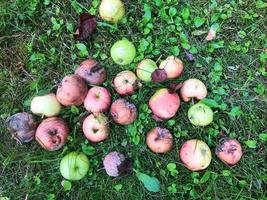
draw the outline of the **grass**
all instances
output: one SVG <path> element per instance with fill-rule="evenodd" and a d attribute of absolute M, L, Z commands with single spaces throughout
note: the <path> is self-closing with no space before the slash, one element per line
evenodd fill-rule
<path fill-rule="evenodd" d="M 96 13 L 99 4 L 99 0 L 87 1 L 70 1 L 12 0 L 0 3 L 0 93 L 1 97 L 0 118 L 1 127 L 0 132 L 0 199 L 118 199 L 266 199 L 267 168 L 266 163 L 267 100 L 266 95 L 266 62 L 267 58 L 266 23 L 266 3 L 260 0 L 254 1 L 239 0 L 235 1 L 202 1 L 148 0 L 124 1 L 127 10 L 125 19 L 118 25 L 111 25 L 99 19 L 97 31 L 92 37 L 83 42 L 87 49 L 79 50 L 73 36 L 80 12 Z M 139 117 L 133 125 L 125 127 L 110 123 L 111 132 L 109 140 L 98 144 L 87 143 L 82 134 L 81 119 L 87 114 L 83 108 L 64 108 L 60 115 L 68 122 L 71 128 L 71 135 L 64 148 L 56 152 L 47 152 L 34 142 L 23 145 L 16 144 L 6 129 L 6 119 L 18 111 L 30 111 L 29 104 L 33 96 L 55 90 L 58 82 L 67 74 L 72 74 L 79 63 L 88 57 L 96 59 L 104 65 L 108 72 L 108 80 L 103 84 L 111 90 L 114 99 L 119 97 L 114 91 L 111 82 L 113 77 L 124 69 L 134 70 L 139 61 L 146 57 L 159 61 L 164 59 L 169 55 L 176 55 L 185 62 L 185 72 L 182 77 L 171 82 L 180 82 L 190 77 L 199 78 L 207 84 L 209 91 L 208 102 L 216 112 L 214 122 L 209 126 L 202 128 L 192 126 L 187 119 L 187 113 L 190 103 L 183 103 L 176 117 L 159 125 L 168 128 L 175 136 L 174 148 L 170 153 L 163 155 L 154 154 L 145 146 L 145 133 L 157 124 L 150 116 L 150 111 L 145 104 L 158 87 L 168 86 L 169 82 L 158 84 L 143 84 L 142 88 L 134 95 L 126 98 L 134 103 L 139 109 Z M 230 136 L 237 138 L 242 144 L 245 153 L 238 165 L 231 167 L 225 165 L 213 155 L 212 163 L 206 171 L 192 173 L 183 167 L 177 155 L 177 151 L 185 140 L 199 138 L 206 141 L 213 151 L 221 131 Z M 113 150 L 119 150 L 134 160 L 134 168 L 151 176 L 157 177 L 161 183 L 160 193 L 149 193 L 137 179 L 134 173 L 125 177 L 111 178 L 106 175 L 102 167 L 102 160 L 105 154 Z M 71 187 L 61 187 L 62 178 L 59 171 L 59 162 L 66 153 L 74 150 L 85 151 L 91 150 L 95 148 L 89 157 L 91 166 L 88 175 L 80 181 L 71 183 Z M 124 67 L 117 66 L 110 57 L 109 51 L 113 43 L 124 37 L 132 40 L 138 51 L 137 56 L 132 64 Z M 209 42 L 204 40 L 209 29 L 214 24 L 219 26 L 216 39 Z M 185 50 L 192 52 L 196 60 L 193 64 L 186 59 Z M 176 172 L 167 168 L 168 164 L 175 164 Z"/>

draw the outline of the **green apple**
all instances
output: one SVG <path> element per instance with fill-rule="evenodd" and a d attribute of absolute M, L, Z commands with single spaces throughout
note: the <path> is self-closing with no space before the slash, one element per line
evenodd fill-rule
<path fill-rule="evenodd" d="M 125 39 L 117 41 L 112 47 L 111 50 L 111 56 L 113 60 L 116 64 L 123 65 L 127 65 L 131 63 L 135 57 L 136 53 L 136 50 L 134 45 L 133 44 L 133 43 L 126 39 Z"/>
<path fill-rule="evenodd" d="M 197 103 L 190 108 L 188 112 L 188 117 L 190 121 L 193 125 L 200 126 L 205 126 L 209 124 L 213 121 L 213 113 L 212 109 L 208 106 L 202 103 Z"/>
<path fill-rule="evenodd" d="M 147 82 L 151 81 L 151 76 L 154 71 L 158 68 L 156 64 L 153 60 L 149 59 L 146 59 L 142 61 L 138 64 L 136 71 L 137 77 L 142 80 L 142 81 Z"/>
<path fill-rule="evenodd" d="M 35 115 L 40 115 L 44 116 L 49 117 L 55 116 L 59 114 L 61 109 L 61 106 L 57 99 L 55 94 L 53 93 L 48 94 L 43 96 L 37 96 L 32 99 L 31 104 L 31 109 L 32 113 L 37 114 Z"/>
<path fill-rule="evenodd" d="M 89 169 L 89 161 L 86 155 L 80 152 L 72 152 L 68 154 L 61 160 L 60 165 L 60 171 L 62 175 L 65 179 L 72 180 L 79 180 L 83 178 L 87 173 Z"/>
<path fill-rule="evenodd" d="M 103 20 L 108 21 L 115 24 L 119 22 L 123 17 L 125 13 L 125 9 L 123 3 L 119 0 L 102 0 L 102 1 L 99 8 L 100 15 Z"/>

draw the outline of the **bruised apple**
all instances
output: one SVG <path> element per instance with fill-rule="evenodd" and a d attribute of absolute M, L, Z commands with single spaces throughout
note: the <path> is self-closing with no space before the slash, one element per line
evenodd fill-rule
<path fill-rule="evenodd" d="M 43 116 L 50 117 L 58 115 L 61 109 L 61 106 L 57 99 L 55 94 L 53 93 L 48 94 L 43 96 L 37 96 L 32 99 L 31 104 L 31 110 L 34 114 Z"/>
<path fill-rule="evenodd" d="M 179 153 L 181 161 L 182 161 L 185 166 L 186 167 L 190 170 L 193 171 L 197 171 L 205 169 L 208 167 L 211 161 L 211 157 L 212 158 L 210 149 L 206 143 L 200 140 L 195 139 L 191 139 L 184 143 L 181 148 Z"/>
<path fill-rule="evenodd" d="M 183 83 L 183 84 L 180 91 L 182 99 L 186 102 L 188 102 L 191 98 L 195 98 L 200 100 L 201 99 L 205 98 L 207 95 L 207 89 L 204 83 L 201 81 L 197 79 L 193 78 L 194 79 L 189 79 L 184 82 Z"/>
<path fill-rule="evenodd" d="M 213 120 L 213 113 L 212 109 L 208 106 L 200 102 L 196 104 L 192 106 L 191 106 L 188 112 L 188 117 L 191 123 L 196 126 L 206 126 L 210 124 Z"/>
<path fill-rule="evenodd" d="M 117 41 L 112 47 L 111 50 L 111 56 L 114 62 L 119 65 L 127 65 L 131 63 L 135 57 L 136 53 L 136 50 L 134 45 L 133 44 L 133 43 L 126 39 L 125 39 Z"/>
<path fill-rule="evenodd" d="M 95 142 L 99 142 L 104 140 L 108 138 L 109 132 L 108 121 L 107 117 L 103 114 L 101 113 L 97 113 L 99 114 L 91 114 L 85 118 L 84 122 L 83 123 L 83 132 L 86 137 L 89 141 Z"/>
<path fill-rule="evenodd" d="M 106 21 L 108 21 L 115 24 L 119 22 L 123 17 L 125 13 L 125 9 L 123 3 L 119 0 L 102 0 L 100 6 L 99 10 L 101 18 Z"/>
<path fill-rule="evenodd" d="M 62 105 L 67 106 L 77 105 L 78 106 L 82 104 L 87 94 L 88 90 L 87 86 L 85 83 L 79 76 L 75 75 L 69 75 L 64 77 L 57 90 L 56 96 L 58 100 Z"/>
<path fill-rule="evenodd" d="M 130 103 L 124 99 L 118 99 L 112 103 L 110 112 L 113 119 L 116 123 L 123 125 L 127 125 L 133 123 L 137 116 L 137 110 L 134 104 Z"/>
<path fill-rule="evenodd" d="M 129 159 L 125 158 L 125 157 L 122 153 L 115 151 L 108 153 L 105 157 L 103 163 L 106 172 L 109 176 L 116 177 L 121 175 L 125 175 L 131 172 L 132 170 L 132 161 Z"/>
<path fill-rule="evenodd" d="M 77 69 L 76 68 L 75 74 L 82 78 L 85 81 L 90 84 L 96 85 L 100 85 L 105 81 L 106 77 L 106 71 L 104 67 L 94 60 L 90 59 L 86 59 L 88 60 L 83 61 Z"/>
<path fill-rule="evenodd" d="M 53 117 L 43 120 L 41 123 L 38 127 L 36 131 L 35 138 L 38 143 L 45 149 L 49 151 L 55 151 L 59 149 L 66 143 L 69 131 L 69 129 L 66 122 L 62 119 L 57 117 Z"/>
<path fill-rule="evenodd" d="M 146 137 L 146 141 L 147 145 L 151 150 L 152 151 L 156 153 L 165 153 L 171 150 L 173 143 L 173 137 L 169 130 L 165 128 L 157 127 L 148 132 Z"/>
<path fill-rule="evenodd" d="M 74 180 L 79 180 L 83 178 L 87 173 L 89 169 L 89 160 L 86 155 L 80 152 L 72 152 L 63 157 L 63 158 L 60 163 L 60 171 L 62 176 L 66 179 L 76 181 Z"/>
<path fill-rule="evenodd" d="M 234 165 L 241 159 L 242 155 L 242 148 L 240 143 L 235 139 L 234 138 L 222 137 L 219 142 L 219 145 L 216 147 L 215 152 L 219 159 L 223 162 L 229 165 Z"/>
<path fill-rule="evenodd" d="M 171 79 L 179 77 L 182 73 L 184 68 L 183 62 L 179 59 L 173 56 L 168 56 L 166 60 L 162 61 L 158 69 L 165 70 L 168 79 Z"/>
<path fill-rule="evenodd" d="M 151 109 L 154 115 L 153 117 L 157 120 L 162 120 L 171 118 L 175 115 L 179 108 L 180 104 L 180 99 L 177 93 L 171 93 L 167 88 L 163 88 L 158 90 L 154 93 L 154 95 L 150 98 L 149 102 L 149 106 Z"/>
<path fill-rule="evenodd" d="M 111 103 L 111 95 L 109 91 L 105 88 L 103 87 L 95 86 L 90 89 L 89 90 L 87 95 L 84 101 L 84 106 L 87 111 L 92 113 L 96 113 L 105 112 L 109 107 Z"/>
<path fill-rule="evenodd" d="M 143 81 L 146 82 L 150 82 L 152 78 L 152 73 L 157 69 L 157 65 L 153 60 L 149 59 L 146 59 L 142 61 L 138 64 L 136 71 L 137 77 Z"/>
<path fill-rule="evenodd" d="M 13 138 L 15 138 L 18 142 L 23 143 L 29 142 L 34 138 L 35 132 L 37 125 L 32 115 L 26 112 L 20 112 L 22 113 L 17 113 L 13 115 L 8 119 L 7 124 L 8 129 L 10 132 Z"/>
<path fill-rule="evenodd" d="M 126 70 L 117 74 L 113 81 L 116 92 L 121 95 L 132 95 L 138 87 L 138 83 L 136 75 L 133 72 Z"/>

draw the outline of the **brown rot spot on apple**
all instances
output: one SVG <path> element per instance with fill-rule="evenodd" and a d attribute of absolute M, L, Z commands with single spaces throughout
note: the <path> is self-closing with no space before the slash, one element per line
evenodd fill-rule
<path fill-rule="evenodd" d="M 55 117 L 50 117 L 52 118 L 48 118 L 41 122 L 36 131 L 35 139 L 43 148 L 49 151 L 55 151 L 61 148 L 66 142 L 69 131 L 68 127 L 66 123 L 63 119 Z"/>
<path fill-rule="evenodd" d="M 242 148 L 240 144 L 236 139 L 223 136 L 219 141 L 219 145 L 216 147 L 215 152 L 219 159 L 225 163 L 229 165 L 234 165 L 241 159 L 242 155 Z"/>
<path fill-rule="evenodd" d="M 24 112 L 20 113 L 15 114 L 8 119 L 7 126 L 8 124 L 8 129 L 12 135 L 12 137 L 16 139 L 19 143 L 25 143 L 30 141 L 34 138 L 35 132 L 37 126 L 34 120 L 34 118 L 31 114 Z"/>

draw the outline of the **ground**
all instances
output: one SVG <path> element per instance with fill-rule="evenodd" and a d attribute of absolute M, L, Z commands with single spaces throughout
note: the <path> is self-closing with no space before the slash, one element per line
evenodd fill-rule
<path fill-rule="evenodd" d="M 0 2 L 0 93 L 1 97 L 0 116 L 1 127 L 0 132 L 0 199 L 110 199 L 266 199 L 267 169 L 266 165 L 267 105 L 266 100 L 267 67 L 266 14 L 267 4 L 260 0 L 234 0 L 230 1 L 176 0 L 124 0 L 126 11 L 126 17 L 119 25 L 113 25 L 105 22 L 98 18 L 97 31 L 85 41 L 79 42 L 75 40 L 73 35 L 81 12 L 87 12 L 98 15 L 99 0 L 87 1 L 14 0 Z M 108 72 L 108 79 L 104 85 L 110 89 L 114 99 L 119 98 L 112 86 L 112 78 L 125 68 L 134 71 L 139 62 L 145 58 L 151 58 L 159 63 L 170 55 L 174 55 L 183 60 L 185 67 L 183 76 L 177 79 L 159 84 L 143 84 L 136 94 L 125 97 L 139 108 L 139 116 L 135 123 L 127 127 L 110 123 L 111 134 L 108 140 L 98 144 L 87 142 L 81 131 L 81 122 L 86 113 L 83 107 L 64 108 L 60 114 L 70 125 L 71 135 L 63 149 L 55 152 L 47 152 L 34 141 L 24 145 L 18 144 L 6 129 L 6 121 L 12 114 L 22 111 L 30 111 L 30 102 L 33 96 L 56 91 L 57 85 L 65 75 L 72 74 L 80 62 L 89 57 L 97 60 L 105 66 Z M 193 126 L 187 118 L 187 110 L 193 102 L 187 103 L 182 102 L 178 113 L 172 120 L 156 123 L 151 117 L 147 103 L 149 98 L 157 89 L 168 85 L 172 82 L 178 83 L 190 77 L 200 78 L 207 86 L 209 92 L 207 102 L 215 112 L 215 119 L 211 125 L 201 128 Z M 152 193 L 146 190 L 134 172 L 127 176 L 116 178 L 108 177 L 103 169 L 102 162 L 104 155 L 113 150 L 119 150 L 134 160 L 134 169 L 157 178 L 161 184 L 160 192 Z M 177 153 L 183 142 L 192 138 L 202 139 L 208 144 L 213 152 L 211 165 L 206 170 L 192 173 L 183 166 Z M 70 151 L 82 151 L 90 156 L 90 170 L 86 177 L 80 181 L 62 183 L 63 179 L 59 171 L 59 163 L 63 156 Z M 240 162 L 235 166 L 230 167 L 221 162 L 214 153 L 214 149 L 222 132 L 227 135 L 238 139 L 242 145 L 244 154 Z M 147 147 L 145 143 L 146 132 L 157 125 L 170 129 L 175 138 L 173 151 L 163 155 L 154 154 Z M 137 56 L 131 64 L 123 67 L 116 65 L 110 57 L 110 49 L 113 43 L 122 38 L 127 38 L 133 42 L 137 49 Z M 210 42 L 205 40 L 207 33 L 212 26 L 217 31 L 216 38 Z M 194 62 L 188 60 L 186 53 L 191 52 L 195 58 Z M 35 118 L 41 122 L 40 117 Z"/>

